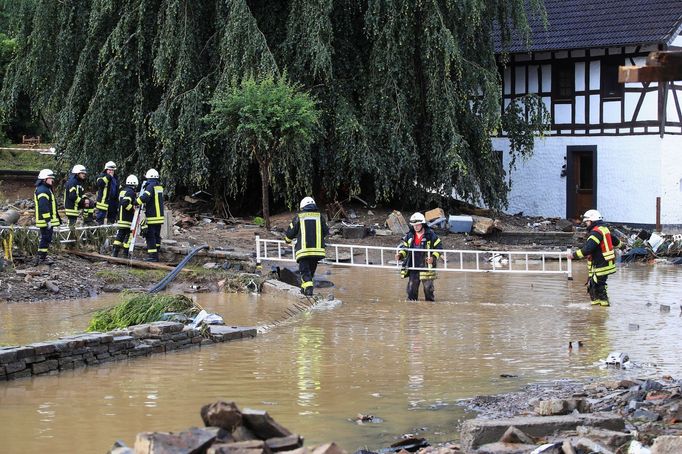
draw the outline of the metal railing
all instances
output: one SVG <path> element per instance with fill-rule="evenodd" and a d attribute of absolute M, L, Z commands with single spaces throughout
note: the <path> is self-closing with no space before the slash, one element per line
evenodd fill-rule
<path fill-rule="evenodd" d="M 489 251 L 467 250 L 437 250 L 440 255 L 435 268 L 409 267 L 413 270 L 448 272 L 480 272 L 530 274 L 553 274 L 566 275 L 567 279 L 572 279 L 572 260 L 568 259 L 565 251 Z M 403 268 L 403 261 L 395 261 L 395 255 L 399 249 L 395 247 L 387 247 L 339 244 L 327 244 L 326 249 L 327 256 L 321 263 L 342 266 L 393 269 L 398 270 Z M 265 239 L 256 236 L 256 260 L 258 265 L 263 261 L 272 261 L 295 262 L 293 244 L 288 244 L 281 240 Z M 413 255 L 411 263 L 414 263 L 414 254 L 428 252 L 424 249 L 402 249 Z"/>
<path fill-rule="evenodd" d="M 62 243 L 68 243 L 85 240 L 90 232 L 93 232 L 100 229 L 117 229 L 117 224 L 110 224 L 108 225 L 87 226 L 77 227 L 60 226 L 53 229 L 53 234 L 56 240 L 60 241 Z M 0 232 L 7 230 L 12 230 L 13 232 L 24 231 L 35 235 L 37 239 L 40 234 L 40 229 L 35 226 L 0 226 Z"/>

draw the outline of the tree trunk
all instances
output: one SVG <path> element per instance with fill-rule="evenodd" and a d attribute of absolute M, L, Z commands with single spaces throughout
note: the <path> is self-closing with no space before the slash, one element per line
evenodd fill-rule
<path fill-rule="evenodd" d="M 269 161 L 265 160 L 259 161 L 260 167 L 261 182 L 262 196 L 262 203 L 263 217 L 265 221 L 265 226 L 267 230 L 270 230 L 270 224 L 269 201 Z"/>

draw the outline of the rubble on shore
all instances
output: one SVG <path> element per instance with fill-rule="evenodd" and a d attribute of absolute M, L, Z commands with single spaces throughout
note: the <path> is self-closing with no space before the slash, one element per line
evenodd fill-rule
<path fill-rule="evenodd" d="M 670 454 L 682 452 L 682 381 L 666 376 L 658 380 L 647 379 L 591 380 L 587 382 L 565 381 L 527 385 L 521 391 L 494 396 L 479 396 L 460 403 L 469 409 L 479 412 L 479 416 L 462 424 L 459 449 L 463 452 L 496 454 L 509 453 L 562 454 L 610 453 L 617 454 Z"/>

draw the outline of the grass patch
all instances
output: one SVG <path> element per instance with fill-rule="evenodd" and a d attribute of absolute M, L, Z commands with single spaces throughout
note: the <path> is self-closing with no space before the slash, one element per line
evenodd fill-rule
<path fill-rule="evenodd" d="M 54 168 L 57 163 L 53 155 L 43 155 L 36 151 L 20 151 L 0 150 L 0 162 L 2 162 L 2 168 L 8 170 L 19 170 L 38 171 L 44 168 Z"/>
<path fill-rule="evenodd" d="M 163 271 L 159 270 L 152 270 L 131 268 L 133 269 L 121 270 L 115 270 L 105 269 L 95 272 L 96 276 L 102 279 L 107 283 L 112 284 L 118 284 L 131 281 L 132 280 L 138 280 L 144 283 L 157 282 L 161 280 L 167 274 Z"/>
<path fill-rule="evenodd" d="M 193 318 L 200 310 L 191 299 L 183 295 L 176 295 L 124 294 L 124 301 L 113 307 L 96 312 L 90 322 L 87 331 L 107 331 L 161 320 L 164 313 L 169 312 L 178 312 Z"/>

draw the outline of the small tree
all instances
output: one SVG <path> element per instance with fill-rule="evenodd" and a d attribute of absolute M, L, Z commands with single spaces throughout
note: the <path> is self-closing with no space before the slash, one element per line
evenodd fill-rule
<path fill-rule="evenodd" d="M 261 179 L 263 216 L 266 228 L 270 229 L 269 196 L 269 187 L 290 191 L 284 195 L 288 203 L 294 199 L 293 191 L 297 189 L 309 189 L 312 172 L 310 147 L 318 130 L 319 112 L 315 100 L 300 89 L 300 85 L 289 82 L 285 76 L 275 78 L 270 76 L 259 81 L 249 77 L 238 84 L 234 83 L 226 91 L 216 94 L 211 104 L 213 110 L 203 119 L 210 124 L 209 135 L 226 140 L 232 153 L 223 160 L 228 163 L 234 163 L 243 169 L 243 164 L 257 160 Z M 228 178 L 236 181 L 240 176 L 226 168 Z"/>

